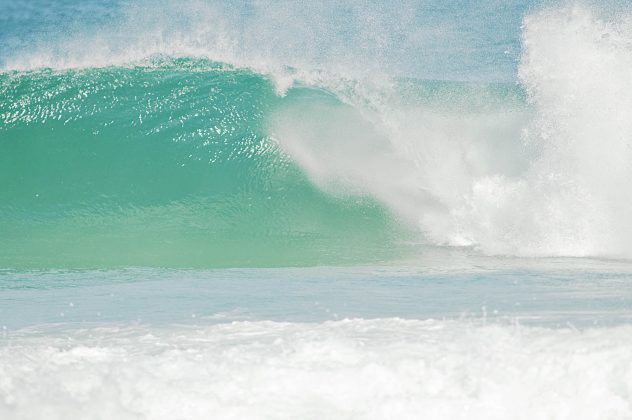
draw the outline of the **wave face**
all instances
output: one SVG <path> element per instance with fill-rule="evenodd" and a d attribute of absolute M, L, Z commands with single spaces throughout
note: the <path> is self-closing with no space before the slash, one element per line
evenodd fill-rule
<path fill-rule="evenodd" d="M 333 97 L 310 89 L 296 89 L 281 99 L 268 79 L 256 74 L 206 62 L 185 60 L 157 64 L 153 67 L 95 69 L 79 71 L 17 73 L 0 75 L 2 128 L 1 189 L 2 265 L 48 267 L 134 265 L 203 266 L 340 263 L 387 257 L 396 226 L 373 200 L 360 197 L 330 197 L 313 186 L 266 133 L 266 117 L 279 106 L 301 107 L 303 103 L 318 104 L 335 112 L 354 113 Z"/>
<path fill-rule="evenodd" d="M 1 220 L 0 265 L 9 267 L 182 266 L 306 265 L 380 261 L 419 252 L 418 245 L 470 247 L 491 255 L 630 257 L 632 195 L 626 185 L 632 176 L 630 140 L 632 133 L 628 70 L 632 62 L 629 6 L 613 2 L 603 7 L 587 2 L 525 7 L 511 3 L 502 8 L 491 3 L 455 16 L 452 8 L 428 8 L 412 0 L 390 9 L 375 2 L 345 8 L 334 0 L 306 8 L 243 2 L 185 2 L 176 7 L 168 1 L 148 10 L 143 3 L 120 2 L 103 21 L 69 25 L 72 37 L 52 31 L 25 35 L 29 46 L 19 43 L 17 34 L 0 36 L 10 46 L 0 59 L 4 71 L 0 74 Z M 493 12 L 502 17 L 489 30 L 480 16 Z M 443 61 L 430 59 L 433 48 L 447 47 Z M 301 32 L 279 21 L 306 25 Z M 501 44 L 494 43 L 494 34 L 503 34 Z M 263 13 L 266 5 L 275 13 Z"/>

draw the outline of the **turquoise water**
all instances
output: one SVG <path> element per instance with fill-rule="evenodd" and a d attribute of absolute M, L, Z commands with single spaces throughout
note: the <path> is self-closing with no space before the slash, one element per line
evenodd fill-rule
<path fill-rule="evenodd" d="M 2 178 L 4 182 L 2 193 L 2 266 L 10 268 L 99 268 L 133 266 L 208 267 L 312 265 L 320 263 L 340 263 L 387 258 L 395 252 L 389 247 L 397 242 L 398 226 L 371 197 L 333 197 L 317 189 L 281 150 L 265 129 L 269 115 L 284 106 L 301 107 L 316 103 L 335 111 L 346 106 L 325 93 L 300 87 L 279 98 L 269 80 L 251 72 L 202 61 L 177 61 L 145 67 L 53 72 L 6 73 L 2 76 Z"/>
<path fill-rule="evenodd" d="M 506 261 L 495 267 L 436 267 L 441 264 L 434 255 L 435 268 L 377 266 L 340 268 L 322 267 L 307 268 L 203 270 L 129 269 L 98 271 L 3 273 L 1 286 L 4 300 L 0 313 L 5 328 L 11 329 L 51 323 L 69 324 L 77 329 L 101 323 L 123 324 L 132 320 L 137 324 L 161 325 L 174 322 L 186 324 L 266 320 L 278 322 L 321 322 L 330 320 L 396 317 L 410 319 L 459 319 L 466 322 L 484 322 L 516 325 L 573 328 L 604 327 L 630 323 L 632 295 L 627 283 L 630 275 L 628 265 L 594 261 L 580 264 L 562 260 L 554 260 L 536 265 L 518 261 Z"/>
<path fill-rule="evenodd" d="M 400 0 L 393 2 L 149 1 L 0 1 L 0 419 L 324 419 L 627 419 L 632 417 L 631 264 L 631 152 L 630 9 L 626 2 L 485 2 Z"/>

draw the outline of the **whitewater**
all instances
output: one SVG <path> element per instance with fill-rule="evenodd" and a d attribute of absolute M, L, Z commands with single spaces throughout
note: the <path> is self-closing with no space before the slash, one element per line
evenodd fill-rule
<path fill-rule="evenodd" d="M 632 163 L 632 9 L 625 1 L 447 1 L 285 2 L 238 0 L 0 1 L 0 419 L 78 418 L 93 419 L 418 419 L 632 419 L 631 259 Z"/>

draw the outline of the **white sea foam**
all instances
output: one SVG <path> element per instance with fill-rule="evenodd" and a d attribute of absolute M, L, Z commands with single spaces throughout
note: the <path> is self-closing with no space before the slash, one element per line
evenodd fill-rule
<path fill-rule="evenodd" d="M 394 319 L 366 320 L 357 319 L 313 324 L 242 322 L 207 326 L 149 327 L 92 327 L 83 329 L 5 332 L 0 349 L 0 416 L 4 419 L 233 419 L 508 419 L 629 419 L 632 415 L 632 333 L 629 326 L 583 331 L 570 329 L 556 330 L 451 321 L 418 321 Z"/>

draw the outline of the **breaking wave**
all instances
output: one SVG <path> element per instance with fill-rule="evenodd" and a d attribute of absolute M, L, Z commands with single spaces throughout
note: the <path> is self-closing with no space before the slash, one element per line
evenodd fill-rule
<path fill-rule="evenodd" d="M 626 8 L 608 14 L 584 2 L 534 9 L 523 20 L 517 82 L 454 76 L 462 81 L 412 77 L 393 54 L 375 54 L 376 45 L 391 46 L 406 33 L 405 19 L 383 39 L 373 39 L 366 33 L 383 33 L 396 16 L 373 9 L 375 27 L 324 37 L 332 28 L 316 18 L 312 29 L 321 43 L 271 47 L 278 32 L 263 31 L 257 40 L 233 22 L 239 20 L 269 28 L 275 26 L 248 16 L 238 16 L 192 1 L 188 12 L 173 20 L 143 25 L 138 9 L 130 8 L 122 26 L 62 42 L 56 39 L 5 57 L 0 80 L 0 173 L 4 186 L 0 192 L 3 238 L 1 265 L 25 267 L 152 265 L 183 266 L 296 265 L 384 260 L 414 253 L 415 245 L 464 246 L 492 255 L 630 257 L 632 194 L 626 184 L 632 176 L 632 108 L 631 104 L 632 24 Z M 368 21 L 351 7 L 348 18 L 360 22 Z M 346 56 L 343 39 L 359 48 Z M 317 17 L 327 13 L 324 7 L 310 11 Z M 212 25 L 207 25 L 210 16 L 223 16 Z"/>

